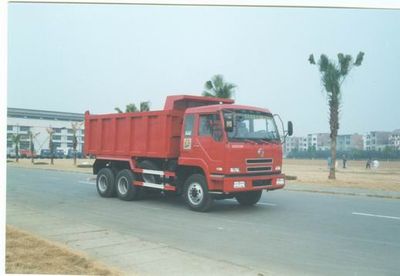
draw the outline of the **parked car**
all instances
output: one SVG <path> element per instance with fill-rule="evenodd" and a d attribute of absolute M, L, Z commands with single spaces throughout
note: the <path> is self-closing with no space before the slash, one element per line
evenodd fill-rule
<path fill-rule="evenodd" d="M 42 149 L 40 152 L 40 158 L 51 158 L 51 151 L 48 149 Z"/>
<path fill-rule="evenodd" d="M 32 151 L 27 149 L 20 149 L 19 153 L 20 158 L 31 158 L 33 154 L 33 157 L 36 157 L 36 153 L 35 150 L 32 154 Z"/>
<path fill-rule="evenodd" d="M 72 159 L 70 158 L 74 158 L 74 156 L 75 152 L 76 152 L 76 158 L 83 158 L 83 153 L 78 151 L 75 151 L 72 149 L 69 149 L 67 154 L 66 157 L 67 158 Z"/>
<path fill-rule="evenodd" d="M 55 155 L 54 157 L 58 159 L 63 159 L 65 156 L 64 150 L 60 149 L 57 149 L 54 154 Z"/>
<path fill-rule="evenodd" d="M 16 156 L 16 152 L 14 148 L 7 148 L 7 158 L 15 158 Z"/>

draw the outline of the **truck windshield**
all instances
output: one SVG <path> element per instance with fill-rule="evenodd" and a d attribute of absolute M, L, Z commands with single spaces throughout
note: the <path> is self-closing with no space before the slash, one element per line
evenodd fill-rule
<path fill-rule="evenodd" d="M 279 135 L 274 119 L 271 114 L 266 113 L 257 111 L 247 110 L 224 110 L 224 119 L 228 114 L 228 117 L 234 118 L 234 122 L 233 126 L 232 131 L 227 132 L 227 136 L 230 141 L 235 140 L 252 140 L 275 141 L 280 141 Z"/>

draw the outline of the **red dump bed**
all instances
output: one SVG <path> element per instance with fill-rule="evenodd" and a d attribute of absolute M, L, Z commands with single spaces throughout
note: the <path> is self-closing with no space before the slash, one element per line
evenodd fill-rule
<path fill-rule="evenodd" d="M 230 104 L 234 102 L 232 99 L 226 99 L 198 96 L 176 95 L 167 97 L 164 110 L 144 112 L 92 115 L 87 112 L 85 114 L 85 137 L 84 150 L 86 154 L 119 158 L 143 157 L 166 158 L 177 158 L 179 155 L 180 138 L 184 112 L 187 108 L 208 105 L 213 105 L 221 103 Z"/>
<path fill-rule="evenodd" d="M 85 114 L 85 141 L 84 148 L 86 154 L 91 154 L 96 156 L 123 157 L 145 157 L 168 158 L 177 158 L 179 154 L 179 148 L 181 131 L 181 127 L 183 119 L 183 112 L 174 110 L 165 110 L 161 111 L 140 112 L 132 113 L 124 113 L 97 115 L 90 115 L 88 111 Z"/>

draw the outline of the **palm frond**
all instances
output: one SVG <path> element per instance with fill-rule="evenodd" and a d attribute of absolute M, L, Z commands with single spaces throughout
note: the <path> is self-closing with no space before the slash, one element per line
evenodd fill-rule
<path fill-rule="evenodd" d="M 360 51 L 356 58 L 355 62 L 354 63 L 355 66 L 360 66 L 362 64 L 363 58 L 365 53 L 361 51 Z"/>
<path fill-rule="evenodd" d="M 315 61 L 314 56 L 312 53 L 309 57 L 308 62 L 309 60 L 310 64 L 315 64 Z"/>
<path fill-rule="evenodd" d="M 206 90 L 210 90 L 214 89 L 213 85 L 211 80 L 210 80 L 206 82 L 204 86 L 204 87 Z"/>
<path fill-rule="evenodd" d="M 320 72 L 326 72 L 328 68 L 329 62 L 329 60 L 327 56 L 323 54 L 322 54 L 320 58 L 319 64 L 319 68 Z"/>
<path fill-rule="evenodd" d="M 138 109 L 135 104 L 131 103 L 127 105 L 126 104 L 126 108 L 125 112 L 138 112 Z"/>

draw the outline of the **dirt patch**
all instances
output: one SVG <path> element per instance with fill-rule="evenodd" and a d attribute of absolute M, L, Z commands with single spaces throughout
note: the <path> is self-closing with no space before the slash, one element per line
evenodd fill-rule
<path fill-rule="evenodd" d="M 380 161 L 380 166 L 376 169 L 365 169 L 366 161 L 357 161 L 349 160 L 347 163 L 347 168 L 343 169 L 341 166 L 341 160 L 338 160 L 338 167 L 336 173 L 336 180 L 328 180 L 328 174 L 329 172 L 326 160 L 311 160 L 285 159 L 283 163 L 283 171 L 287 174 L 293 176 L 297 176 L 297 179 L 292 182 L 295 183 L 299 183 L 325 185 L 328 187 L 338 187 L 363 188 L 387 191 L 400 191 L 400 161 Z"/>
<path fill-rule="evenodd" d="M 65 247 L 42 239 L 20 230 L 12 226 L 7 225 L 6 230 L 6 273 L 29 274 L 76 274 L 83 275 L 123 275 L 118 270 L 109 268 L 97 262 L 91 260 L 80 253 L 76 253 Z"/>
<path fill-rule="evenodd" d="M 19 162 L 8 163 L 9 166 L 15 166 L 27 168 L 55 170 L 73 171 L 77 172 L 92 173 L 92 166 L 94 162 L 94 159 L 77 159 L 77 165 L 73 165 L 73 159 L 54 159 L 54 163 L 52 166 L 50 159 L 35 159 L 35 163 L 31 163 L 31 159 L 20 159 Z"/>

